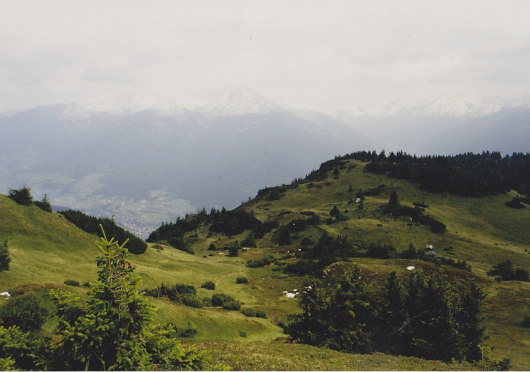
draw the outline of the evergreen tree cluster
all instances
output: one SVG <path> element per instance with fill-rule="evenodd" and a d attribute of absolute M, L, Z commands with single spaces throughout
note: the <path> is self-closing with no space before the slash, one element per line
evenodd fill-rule
<path fill-rule="evenodd" d="M 518 281 L 529 281 L 529 274 L 528 270 L 517 268 L 519 269 L 513 269 L 513 263 L 509 260 L 507 260 L 495 265 L 494 264 L 492 269 L 487 273 L 490 276 L 494 276 L 500 280 L 504 280 L 509 281 L 509 280 Z"/>
<path fill-rule="evenodd" d="M 103 228 L 109 235 L 114 236 L 117 240 L 122 241 L 128 240 L 128 251 L 134 254 L 143 254 L 147 248 L 147 244 L 141 239 L 130 232 L 116 225 L 114 221 L 108 218 L 99 218 L 88 215 L 80 211 L 70 210 L 72 209 L 60 212 L 68 220 L 86 232 L 100 236 L 103 236 L 99 225 L 103 226 Z"/>
<path fill-rule="evenodd" d="M 138 279 L 133 275 L 134 267 L 126 260 L 127 250 L 113 239 L 108 240 L 102 230 L 102 237 L 95 243 L 101 254 L 96 259 L 98 270 L 98 277 L 86 301 L 71 293 L 60 291 L 52 291 L 51 295 L 54 305 L 54 315 L 58 325 L 51 339 L 44 338 L 36 333 L 25 332 L 22 327 L 25 321 L 19 320 L 14 326 L 0 325 L 0 368 L 11 370 L 19 369 L 30 370 L 191 370 L 197 370 L 205 367 L 208 355 L 191 347 L 184 347 L 175 336 L 175 328 L 170 326 L 154 326 L 153 321 L 153 307 L 138 289 Z M 23 304 L 18 304 L 14 311 L 10 310 L 7 314 L 19 315 L 21 311 L 30 311 L 38 316 L 35 320 L 34 329 L 42 325 L 42 313 L 30 298 L 25 295 Z"/>
<path fill-rule="evenodd" d="M 183 219 L 179 216 L 175 222 L 164 223 L 157 229 L 151 233 L 147 240 L 149 242 L 169 241 L 173 238 L 183 238 L 184 234 L 194 230 L 202 224 L 210 224 L 210 231 L 218 233 L 222 233 L 228 236 L 236 235 L 246 230 L 250 230 L 254 234 L 254 238 L 262 238 L 264 234 L 268 233 L 279 226 L 278 221 L 268 221 L 262 222 L 253 216 L 253 214 L 240 209 L 229 211 L 224 208 L 220 210 L 212 208 L 209 214 L 204 210 L 196 214 L 187 214 Z"/>
<path fill-rule="evenodd" d="M 456 289 L 440 274 L 427 278 L 416 272 L 411 273 L 407 280 L 400 279 L 395 272 L 390 274 L 383 288 L 376 288 L 369 292 L 366 287 L 364 274 L 356 267 L 351 271 L 330 282 L 308 277 L 299 305 L 303 312 L 291 316 L 286 329 L 293 339 L 307 344 L 355 353 L 369 353 L 377 351 L 399 355 L 406 355 L 429 359 L 478 361 L 481 357 L 480 346 L 484 340 L 484 329 L 481 324 L 481 304 L 485 296 L 482 290 L 473 282 L 468 283 L 465 289 Z"/>
<path fill-rule="evenodd" d="M 363 151 L 346 155 L 341 159 L 355 159 L 369 162 L 366 167 L 366 171 L 378 174 L 385 174 L 389 176 L 419 183 L 423 189 L 436 193 L 449 192 L 456 195 L 476 197 L 507 192 L 513 188 L 520 193 L 528 196 L 530 192 L 530 153 L 516 153 L 502 157 L 499 152 L 484 152 L 480 154 L 469 153 L 452 156 L 413 156 L 400 151 L 395 154 L 392 152 L 387 156 L 383 150 L 380 154 Z"/>
<path fill-rule="evenodd" d="M 9 270 L 9 263 L 11 262 L 11 258 L 9 257 L 8 246 L 8 241 L 4 240 L 3 244 L 0 244 L 0 272 Z"/>
<path fill-rule="evenodd" d="M 33 197 L 30 189 L 24 186 L 23 188 L 19 189 L 10 189 L 9 192 L 8 197 L 15 201 L 17 204 L 27 206 L 34 205 L 38 207 L 47 212 L 52 212 L 52 208 L 46 193 L 41 201 L 33 201 Z"/>

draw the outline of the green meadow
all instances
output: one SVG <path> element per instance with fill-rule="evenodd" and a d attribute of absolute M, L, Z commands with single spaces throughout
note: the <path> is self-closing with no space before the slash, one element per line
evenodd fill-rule
<path fill-rule="evenodd" d="M 364 355 L 340 353 L 336 351 L 289 343 L 280 325 L 286 321 L 288 315 L 298 311 L 297 300 L 285 297 L 284 292 L 303 287 L 304 277 L 284 273 L 283 266 L 295 260 L 291 254 L 296 251 L 305 236 L 317 241 L 323 229 L 333 235 L 346 235 L 355 243 L 370 243 L 391 244 L 398 252 L 406 250 L 411 243 L 419 250 L 432 243 L 437 256 L 467 261 L 471 268 L 471 273 L 449 267 L 445 268 L 447 276 L 467 279 L 475 278 L 487 292 L 484 307 L 485 323 L 494 358 L 510 357 L 513 369 L 527 369 L 530 364 L 530 329 L 521 326 L 521 321 L 530 308 L 530 282 L 498 281 L 487 275 L 493 264 L 509 259 L 519 268 L 530 269 L 530 208 L 518 209 L 507 208 L 504 204 L 513 197 L 513 193 L 477 198 L 469 198 L 426 192 L 410 182 L 364 172 L 364 163 L 351 159 L 337 178 L 330 176 L 326 180 L 300 184 L 282 193 L 280 199 L 256 198 L 238 207 L 254 214 L 260 221 L 275 220 L 282 226 L 297 218 L 307 218 L 302 212 L 315 212 L 323 223 L 290 235 L 292 244 L 279 247 L 274 230 L 256 241 L 257 248 L 243 247 L 237 257 L 229 257 L 226 248 L 245 239 L 249 231 L 231 237 L 211 232 L 203 225 L 183 237 L 195 253 L 189 254 L 164 244 L 151 244 L 144 254 L 129 257 L 141 279 L 140 288 L 152 289 L 161 284 L 172 285 L 179 283 L 196 286 L 198 297 L 210 297 L 215 293 L 226 293 L 240 301 L 243 307 L 264 310 L 267 318 L 247 317 L 240 312 L 216 307 L 193 308 L 162 298 L 152 298 L 158 322 L 174 322 L 179 328 L 192 327 L 198 332 L 190 342 L 211 351 L 214 358 L 237 369 L 383 370 L 474 369 L 474 366 L 376 354 Z M 66 286 L 64 280 L 75 280 L 81 283 L 95 281 L 96 274 L 94 236 L 83 232 L 57 213 L 47 213 L 34 206 L 26 207 L 18 205 L 6 196 L 0 195 L 0 243 L 7 239 L 11 261 L 9 270 L 0 273 L 0 291 L 19 293 L 45 288 L 59 288 L 85 293 L 88 288 Z M 349 263 L 339 264 L 346 268 L 355 262 L 367 273 L 373 285 L 381 284 L 392 270 L 405 273 L 408 265 L 427 272 L 434 269 L 431 263 L 419 260 L 352 258 Z M 418 224 L 406 217 L 393 217 L 382 212 L 382 207 L 388 202 L 391 191 L 396 191 L 401 205 L 412 206 L 414 202 L 427 205 L 425 212 L 444 223 L 448 229 L 442 234 L 433 233 L 428 226 Z M 271 254 L 278 262 L 261 268 L 248 268 L 246 261 Z M 380 187 L 381 193 L 364 198 L 362 210 L 355 201 L 357 192 Z M 334 205 L 347 218 L 343 221 L 325 224 Z M 205 281 L 213 281 L 216 289 L 208 290 L 200 287 Z M 236 284 L 237 277 L 247 277 L 248 283 Z M 218 248 L 214 252 L 207 249 L 212 242 Z"/>

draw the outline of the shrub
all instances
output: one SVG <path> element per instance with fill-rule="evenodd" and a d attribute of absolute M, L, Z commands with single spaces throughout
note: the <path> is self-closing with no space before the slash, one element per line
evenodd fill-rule
<path fill-rule="evenodd" d="M 232 257 L 236 257 L 239 255 L 239 251 L 240 247 L 239 243 L 236 240 L 236 243 L 228 248 L 229 252 L 229 256 Z"/>
<path fill-rule="evenodd" d="M 8 196 L 18 204 L 26 206 L 30 206 L 33 202 L 33 198 L 31 194 L 30 189 L 24 186 L 23 188 L 16 190 L 18 189 L 11 189 L 9 190 L 9 194 Z"/>
<path fill-rule="evenodd" d="M 239 301 L 235 300 L 233 301 L 231 301 L 223 303 L 222 308 L 228 310 L 232 310 L 239 311 L 241 306 L 241 304 Z"/>
<path fill-rule="evenodd" d="M 0 370 L 44 370 L 45 366 L 42 356 L 44 353 L 44 339 L 32 337 L 30 333 L 23 332 L 18 327 L 14 326 L 7 328 L 0 325 Z"/>
<path fill-rule="evenodd" d="M 251 308 L 245 308 L 241 310 L 241 313 L 248 317 L 255 317 L 256 315 L 256 310 Z"/>
<path fill-rule="evenodd" d="M 216 251 L 216 248 L 214 244 L 212 243 L 211 243 L 208 248 L 208 251 Z"/>
<path fill-rule="evenodd" d="M 74 286 L 76 287 L 80 286 L 80 283 L 77 281 L 69 279 L 68 279 L 64 281 L 64 284 L 70 286 Z"/>
<path fill-rule="evenodd" d="M 278 239 L 278 244 L 281 246 L 286 245 L 290 245 L 291 243 L 289 232 L 289 229 L 285 227 L 283 227 L 279 230 Z"/>
<path fill-rule="evenodd" d="M 41 209 L 46 212 L 52 213 L 52 208 L 46 193 L 41 201 L 35 201 L 34 204 Z"/>
<path fill-rule="evenodd" d="M 526 328 L 530 328 L 530 315 L 528 314 L 527 313 L 524 317 L 522 322 L 521 325 Z"/>
<path fill-rule="evenodd" d="M 256 242 L 255 244 L 254 238 L 252 233 L 249 233 L 241 243 L 242 246 L 245 247 L 256 247 Z"/>
<path fill-rule="evenodd" d="M 204 307 L 204 302 L 195 295 L 191 294 L 182 294 L 184 295 L 179 295 L 179 302 L 183 304 L 184 305 L 197 308 L 201 308 Z"/>
<path fill-rule="evenodd" d="M 223 293 L 217 293 L 212 296 L 212 305 L 215 306 L 224 306 L 225 303 L 233 302 L 237 301 L 231 296 Z"/>
<path fill-rule="evenodd" d="M 11 262 L 11 258 L 9 257 L 8 248 L 8 241 L 6 240 L 5 239 L 2 245 L 0 245 L 0 272 L 5 271 L 9 269 L 9 263 Z"/>
<path fill-rule="evenodd" d="M 208 281 L 204 282 L 201 286 L 201 288 L 204 288 L 210 290 L 214 290 L 215 288 L 215 283 L 212 281 Z"/>
<path fill-rule="evenodd" d="M 2 323 L 4 327 L 18 326 L 23 331 L 28 331 L 39 330 L 46 320 L 48 313 L 47 309 L 42 305 L 37 295 L 32 293 L 17 297 L 10 300 L 1 307 L 0 308 L 0 319 L 2 319 Z"/>
<path fill-rule="evenodd" d="M 184 242 L 183 238 L 179 237 L 173 237 L 169 239 L 168 243 L 172 246 L 177 249 L 191 254 L 195 254 L 195 253 L 191 248 L 187 247 L 185 242 Z"/>
<path fill-rule="evenodd" d="M 245 277 L 237 277 L 236 279 L 236 283 L 239 284 L 244 284 L 248 283 L 248 279 Z"/>
<path fill-rule="evenodd" d="M 266 314 L 265 311 L 261 310 L 257 310 L 252 308 L 244 308 L 246 309 L 242 309 L 241 311 L 245 316 L 250 317 L 266 318 Z"/>
<path fill-rule="evenodd" d="M 262 267 L 263 267 L 276 262 L 275 258 L 271 255 L 266 255 L 258 258 L 247 261 L 247 266 L 251 268 Z"/>

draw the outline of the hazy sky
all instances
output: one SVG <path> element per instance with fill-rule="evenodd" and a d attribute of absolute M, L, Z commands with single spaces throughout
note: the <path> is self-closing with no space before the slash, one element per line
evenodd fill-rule
<path fill-rule="evenodd" d="M 248 89 L 280 103 L 321 110 L 361 107 L 369 111 L 395 104 L 412 104 L 432 101 L 490 103 L 528 102 L 530 95 L 530 1 L 309 1 L 248 1 L 45 1 L 0 1 L 0 111 L 53 103 L 95 101 L 111 105 L 134 104 L 150 105 L 169 104 L 185 105 L 207 103 L 233 89 Z"/>

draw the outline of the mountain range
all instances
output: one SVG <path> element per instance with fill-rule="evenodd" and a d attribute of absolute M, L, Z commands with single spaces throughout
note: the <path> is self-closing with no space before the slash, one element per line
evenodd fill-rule
<path fill-rule="evenodd" d="M 0 115 L 0 190 L 25 186 L 30 187 L 36 200 L 46 193 L 56 207 L 79 209 L 96 216 L 114 217 L 119 224 L 144 237 L 163 221 L 174 220 L 177 216 L 203 208 L 220 207 L 232 208 L 254 196 L 257 189 L 292 181 L 293 175 L 304 177 L 324 159 L 361 149 L 398 150 L 421 154 L 430 153 L 448 154 L 461 152 L 491 150 L 504 153 L 527 152 L 530 148 L 530 110 L 526 108 L 507 108 L 491 113 L 468 113 L 461 115 L 402 110 L 387 116 L 360 115 L 335 117 L 317 112 L 297 110 L 283 107 L 254 94 L 234 94 L 220 106 L 173 110 L 113 111 L 92 110 L 76 104 L 45 106 Z"/>

